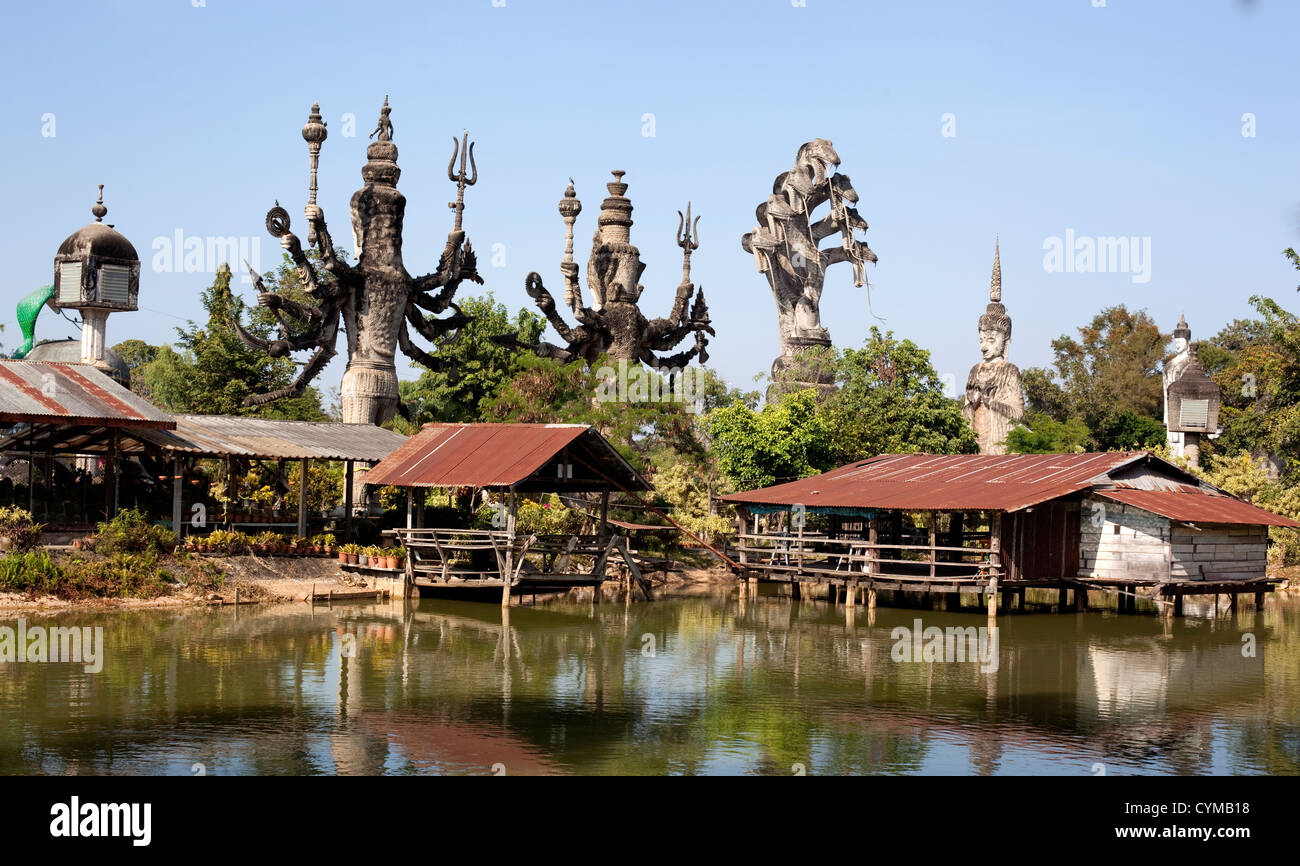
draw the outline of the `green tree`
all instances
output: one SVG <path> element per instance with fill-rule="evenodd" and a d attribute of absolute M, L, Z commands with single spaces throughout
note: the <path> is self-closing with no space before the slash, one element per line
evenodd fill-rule
<path fill-rule="evenodd" d="M 1044 412 L 1028 414 L 1025 423 L 1014 426 L 1009 432 L 1007 438 L 1007 449 L 1009 453 L 1030 454 L 1059 453 L 1077 453 L 1086 451 L 1092 434 L 1078 417 L 1061 421 Z"/>
<path fill-rule="evenodd" d="M 945 395 L 943 383 L 931 365 L 929 352 L 873 327 L 862 349 L 844 349 L 837 365 L 838 390 L 826 399 L 824 411 L 827 426 L 832 430 L 834 458 L 841 464 L 883 453 L 975 453 L 978 442 L 961 412 L 960 402 Z"/>
<path fill-rule="evenodd" d="M 459 303 L 461 310 L 473 320 L 460 329 L 457 334 L 439 347 L 438 356 L 452 361 L 452 368 L 445 372 L 424 369 L 417 380 L 399 382 L 399 394 L 410 415 L 410 426 L 416 429 L 428 421 L 469 422 L 484 420 L 485 402 L 493 399 L 501 388 L 521 370 L 521 360 L 526 354 L 495 342 L 492 338 L 517 333 L 521 342 L 536 343 L 546 326 L 544 318 L 530 311 L 520 310 L 512 318 L 506 306 L 494 301 L 492 293 L 468 298 Z"/>
<path fill-rule="evenodd" d="M 191 321 L 186 328 L 178 328 L 175 346 L 159 346 L 153 359 L 139 368 L 143 388 L 153 402 L 169 412 L 240 415 L 303 420 L 327 420 L 317 390 L 309 387 L 302 396 L 261 406 L 247 407 L 242 404 L 245 397 L 290 385 L 298 373 L 296 364 L 289 358 L 274 359 L 262 351 L 245 345 L 233 328 L 245 312 L 243 303 L 230 291 L 231 272 L 228 266 L 221 266 L 212 285 L 202 292 L 202 304 L 209 317 L 203 326 Z M 260 337 L 268 337 L 273 329 L 266 315 L 251 316 L 248 331 Z"/>
<path fill-rule="evenodd" d="M 739 489 L 757 488 L 805 477 L 831 468 L 835 465 L 831 430 L 819 409 L 817 391 L 809 389 L 788 394 L 780 403 L 765 405 L 756 412 L 738 401 L 708 414 L 707 426 L 713 445 L 712 452 L 719 471 Z"/>

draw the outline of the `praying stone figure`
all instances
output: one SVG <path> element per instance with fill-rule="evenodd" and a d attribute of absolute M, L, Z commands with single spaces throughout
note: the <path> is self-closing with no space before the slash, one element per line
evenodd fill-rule
<path fill-rule="evenodd" d="M 1195 344 L 1190 341 L 1190 329 L 1183 315 L 1173 333 L 1173 356 L 1165 363 L 1163 373 L 1164 403 L 1164 417 L 1170 453 L 1174 457 L 1186 459 L 1193 464 L 1199 463 L 1199 450 L 1202 435 L 1217 436 L 1217 421 L 1221 395 L 1220 389 L 1201 367 L 1195 351 Z"/>
<path fill-rule="evenodd" d="M 977 436 L 980 454 L 1006 454 L 1006 435 L 1024 415 L 1024 399 L 1020 369 L 1006 359 L 1013 324 L 1001 300 L 1001 277 L 999 248 L 995 239 L 995 253 L 990 292 L 990 302 L 978 323 L 982 361 L 971 368 L 966 386 L 963 413 Z"/>

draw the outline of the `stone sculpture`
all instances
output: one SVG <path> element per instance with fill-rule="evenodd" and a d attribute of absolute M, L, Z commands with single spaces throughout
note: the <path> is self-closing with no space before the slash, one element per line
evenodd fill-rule
<path fill-rule="evenodd" d="M 976 435 L 981 454 L 1005 454 L 1007 433 L 1024 416 L 1024 397 L 1020 369 L 1006 359 L 1013 325 L 1001 300 L 1000 247 L 995 239 L 995 253 L 988 306 L 978 323 L 982 361 L 971 368 L 966 386 L 963 413 Z"/>
<path fill-rule="evenodd" d="M 477 172 L 468 135 L 455 144 L 447 178 L 458 187 L 458 200 L 449 204 L 456 217 L 435 272 L 415 279 L 405 269 L 402 257 L 402 230 L 406 198 L 396 187 L 400 175 L 387 96 L 361 173 L 365 184 L 350 199 L 356 263 L 348 266 L 336 253 L 322 210 L 316 203 L 318 155 L 327 132 L 317 103 L 302 133 L 309 146 L 309 200 L 305 212 L 309 229 L 308 244 L 315 245 L 327 276 L 319 273 L 290 229 L 289 215 L 278 203 L 267 215 L 266 226 L 289 254 L 312 303 L 298 303 L 266 290 L 254 271 L 259 304 L 273 310 L 281 325 L 279 339 L 267 341 L 252 336 L 236 322 L 241 338 L 277 358 L 296 351 L 315 350 L 292 386 L 246 399 L 247 405 L 258 405 L 301 394 L 336 354 L 335 347 L 340 323 L 347 332 L 348 361 L 340 389 L 343 422 L 382 424 L 400 411 L 395 356 L 397 348 L 414 361 L 435 370 L 446 369 L 445 362 L 414 344 L 408 326 L 433 343 L 470 321 L 451 300 L 465 279 L 481 284 L 472 247 L 461 227 L 465 187 L 476 183 Z M 459 174 L 454 171 L 458 151 L 461 158 Z M 430 318 L 450 309 L 453 316 Z M 466 175 L 466 157 L 473 173 Z"/>
<path fill-rule="evenodd" d="M 655 369 L 681 369 L 697 357 L 701 363 L 707 362 L 707 335 L 714 335 L 702 288 L 697 291 L 690 276 L 690 256 L 698 247 L 698 215 L 692 223 L 690 203 L 684 216 L 679 210 L 678 244 L 683 250 L 683 273 L 669 317 L 649 320 L 641 312 L 638 304 L 644 288 L 639 281 L 646 266 L 640 259 L 639 251 L 630 241 L 632 203 L 624 194 L 629 186 L 621 180 L 625 172 L 616 169 L 600 214 L 587 267 L 587 283 L 593 303 L 585 305 L 578 277 L 579 269 L 573 257 L 573 226 L 582 207 L 571 180 L 558 207 L 567 231 L 565 253 L 560 269 L 565 281 L 564 303 L 576 320 L 576 326 L 569 326 L 557 309 L 556 302 L 535 271 L 526 276 L 526 291 L 565 343 L 564 347 L 545 342 L 524 346 L 539 355 L 566 363 L 579 359 L 592 363 L 603 354 L 613 359 L 642 362 Z M 665 357 L 658 354 L 672 349 L 693 333 L 696 343 L 689 349 Z M 508 345 L 521 346 L 514 334 L 497 340 Z"/>
<path fill-rule="evenodd" d="M 772 195 L 756 209 L 758 225 L 742 237 L 742 247 L 756 258 L 758 269 L 768 279 L 777 307 L 781 353 L 771 366 L 774 380 L 787 370 L 805 387 L 833 388 L 833 374 L 828 367 L 810 373 L 811 365 L 800 362 L 799 356 L 814 349 L 831 347 L 831 337 L 819 318 L 826 268 L 841 261 L 852 264 L 855 286 L 866 286 L 865 264 L 877 262 L 877 255 L 855 233 L 869 228 L 854 206 L 860 200 L 847 175 L 829 172 L 841 162 L 830 141 L 818 138 L 799 147 L 793 168 L 775 177 Z M 840 245 L 819 250 L 821 240 L 839 234 Z M 829 201 L 830 212 L 820 220 L 814 220 L 814 209 Z M 811 381 L 801 381 L 804 374 L 811 375 Z"/>

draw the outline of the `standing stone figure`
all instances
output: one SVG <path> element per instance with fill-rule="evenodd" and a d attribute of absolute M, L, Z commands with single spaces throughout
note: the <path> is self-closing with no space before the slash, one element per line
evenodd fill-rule
<path fill-rule="evenodd" d="M 321 208 L 316 204 L 318 155 L 327 132 L 316 104 L 302 133 L 309 146 L 310 184 L 305 216 L 309 227 L 308 244 L 316 244 L 324 274 L 319 273 L 291 228 L 288 212 L 277 204 L 267 215 L 266 225 L 290 256 L 311 303 L 298 303 L 266 290 L 259 275 L 252 271 L 260 305 L 273 311 L 280 323 L 279 339 L 262 341 L 235 323 L 242 340 L 279 358 L 296 351 L 315 350 L 290 387 L 246 398 L 245 405 L 258 405 L 300 395 L 336 354 L 335 346 L 340 326 L 346 331 L 348 360 L 339 392 L 344 423 L 383 424 L 400 411 L 395 356 L 399 348 L 409 359 L 435 370 L 447 369 L 449 364 L 415 344 L 408 328 L 434 343 L 470 321 L 451 300 L 465 279 L 481 284 L 472 247 L 461 227 L 464 188 L 478 180 L 467 133 L 465 139 L 473 175 L 467 175 L 463 150 L 459 174 L 455 172 L 456 142 L 447 178 L 458 187 L 458 200 L 448 205 L 455 213 L 455 226 L 448 235 L 436 272 L 415 278 L 406 271 L 402 255 L 405 196 L 397 188 L 400 172 L 386 97 L 373 141 L 367 146 L 367 162 L 361 170 L 364 185 L 352 195 L 350 210 L 357 263 L 349 266 L 336 252 Z M 455 314 L 436 318 L 450 308 Z"/>
<path fill-rule="evenodd" d="M 827 267 L 838 262 L 851 262 L 855 286 L 866 286 L 865 265 L 878 259 L 867 243 L 855 237 L 855 231 L 867 231 L 868 225 L 853 206 L 860 200 L 847 176 L 829 171 L 841 162 L 830 141 L 816 138 L 799 147 L 793 168 L 775 177 L 772 194 L 757 209 L 758 226 L 742 237 L 742 248 L 755 256 L 758 269 L 768 280 L 777 308 L 781 355 L 772 364 L 772 377 L 793 379 L 796 387 L 833 388 L 833 369 L 818 357 L 819 350 L 828 350 L 832 344 L 828 330 L 821 324 L 819 306 Z M 818 243 L 833 235 L 840 235 L 840 244 L 821 251 Z M 813 211 L 827 201 L 831 205 L 827 216 L 815 221 Z M 775 387 L 769 390 L 769 401 L 778 395 Z"/>
<path fill-rule="evenodd" d="M 1020 421 L 1024 414 L 1024 399 L 1020 369 L 1006 359 L 1013 324 L 1001 300 L 1001 277 L 999 248 L 996 240 L 990 294 L 990 302 L 978 323 L 982 361 L 971 368 L 966 386 L 963 413 L 976 435 L 981 454 L 1006 454 L 1006 437 L 1016 421 Z"/>
<path fill-rule="evenodd" d="M 1199 462 L 1199 449 L 1202 435 L 1216 435 L 1218 411 L 1221 400 L 1221 390 L 1205 372 L 1199 363 L 1188 325 L 1183 315 L 1173 333 L 1173 356 L 1165 363 L 1163 373 L 1164 419 L 1171 456 L 1188 459 L 1193 465 Z"/>

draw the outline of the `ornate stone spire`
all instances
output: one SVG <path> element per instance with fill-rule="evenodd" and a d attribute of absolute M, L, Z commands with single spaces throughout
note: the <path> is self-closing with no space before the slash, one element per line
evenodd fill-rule
<path fill-rule="evenodd" d="M 990 302 L 1001 302 L 1001 278 L 1000 257 L 998 236 L 995 234 L 995 255 L 993 265 L 990 292 Z"/>
<path fill-rule="evenodd" d="M 993 329 L 1001 332 L 1009 338 L 1011 333 L 1011 320 L 1001 300 L 1002 293 L 999 240 L 995 234 L 995 252 L 989 296 L 990 300 L 986 308 L 986 312 L 980 317 L 978 325 L 980 330 Z"/>
<path fill-rule="evenodd" d="M 626 172 L 622 170 L 613 170 L 614 181 L 607 184 L 610 196 L 602 202 L 602 210 L 597 220 L 602 242 L 630 244 L 630 228 L 633 223 L 631 216 L 633 208 L 631 201 L 624 195 L 629 186 L 620 179 Z"/>
<path fill-rule="evenodd" d="M 1179 323 L 1173 332 L 1174 339 L 1181 337 L 1186 340 L 1190 341 L 1191 332 L 1185 318 L 1185 314 L 1181 314 Z"/>
<path fill-rule="evenodd" d="M 98 199 L 96 204 L 92 208 L 92 213 L 95 218 L 95 222 L 102 223 L 103 218 L 107 213 L 107 209 L 103 202 L 103 184 L 98 184 Z"/>

